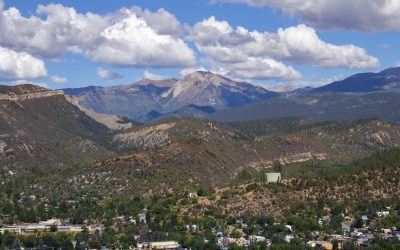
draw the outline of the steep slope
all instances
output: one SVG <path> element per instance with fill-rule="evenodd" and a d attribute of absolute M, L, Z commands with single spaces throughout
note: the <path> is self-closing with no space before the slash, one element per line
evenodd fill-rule
<path fill-rule="evenodd" d="M 104 125 L 110 129 L 116 130 L 133 128 L 132 127 L 135 122 L 129 120 L 128 118 L 116 115 L 109 115 L 95 112 L 91 110 L 81 106 L 76 98 L 72 96 L 66 96 L 66 99 L 71 103 L 77 107 L 87 115 L 98 122 Z"/>
<path fill-rule="evenodd" d="M 52 91 L 32 85 L 21 85 L 12 87 L 0 86 L 0 129 L 0 133 L 5 139 L 0 142 L 3 146 L 0 155 L 0 160 L 3 167 L 7 166 L 14 171 L 36 171 L 69 166 L 89 160 L 113 156 L 113 153 L 104 147 L 109 131 L 106 127 L 98 123 L 67 101 L 62 91 Z"/>

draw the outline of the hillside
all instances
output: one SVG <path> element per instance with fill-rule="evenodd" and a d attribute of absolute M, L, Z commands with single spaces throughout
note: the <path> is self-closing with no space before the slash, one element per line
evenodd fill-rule
<path fill-rule="evenodd" d="M 262 181 L 252 180 L 249 184 L 234 185 L 216 190 L 212 200 L 205 197 L 200 197 L 199 202 L 184 209 L 194 216 L 209 215 L 218 217 L 229 216 L 240 217 L 248 215 L 269 216 L 280 218 L 301 211 L 310 211 L 312 206 L 320 206 L 326 204 L 345 204 L 348 209 L 364 208 L 363 212 L 367 212 L 375 201 L 388 200 L 396 200 L 400 194 L 399 186 L 400 184 L 399 149 L 384 151 L 367 158 L 348 165 L 342 166 L 335 175 L 320 175 L 316 177 L 308 178 L 295 176 L 290 178 L 282 184 L 267 184 Z"/>
<path fill-rule="evenodd" d="M 114 154 L 104 146 L 110 131 L 103 125 L 98 123 L 67 101 L 62 91 L 52 91 L 31 85 L 21 85 L 11 87 L 1 87 L 0 104 L 0 133 L 4 139 L 0 139 L 1 146 L 0 159 L 4 167 L 8 167 L 14 171 L 37 171 L 55 168 L 62 168 L 97 158 L 109 157 Z"/>
<path fill-rule="evenodd" d="M 146 196 L 156 193 L 163 193 L 181 190 L 186 187 L 196 187 L 200 186 L 215 187 L 223 186 L 238 176 L 241 171 L 246 170 L 252 172 L 264 169 L 270 169 L 278 162 L 285 165 L 317 161 L 346 162 L 369 155 L 379 150 L 400 146 L 400 128 L 380 121 L 339 122 L 318 123 L 304 122 L 291 122 L 287 130 L 279 130 L 275 133 L 269 133 L 275 121 L 270 126 L 266 120 L 265 131 L 260 130 L 257 123 L 227 125 L 204 120 L 180 119 L 168 119 L 155 124 L 145 125 L 123 132 L 115 134 L 113 138 L 114 145 L 119 145 L 119 151 L 125 151 L 125 154 L 100 161 L 65 172 L 55 173 L 44 178 L 40 178 L 34 181 L 37 193 L 52 190 L 63 193 L 66 186 L 73 187 L 77 190 L 95 190 L 103 194 L 116 194 L 139 193 Z"/>
<path fill-rule="evenodd" d="M 400 123 L 400 115 L 397 108 L 400 104 L 400 94 L 395 92 L 372 92 L 370 93 L 323 93 L 309 94 L 293 97 L 280 97 L 258 102 L 251 104 L 230 109 L 218 111 L 208 116 L 208 118 L 224 122 L 229 121 L 244 121 L 288 117 L 302 117 L 316 121 L 337 120 L 352 120 L 374 118 L 382 119 L 394 123 Z"/>
<path fill-rule="evenodd" d="M 168 118 L 152 124 L 134 124 L 121 130 L 112 130 L 94 120 L 60 92 L 43 89 L 32 90 L 32 86 L 8 87 L 0 102 L 0 134 L 1 158 L 7 178 L 16 179 L 24 183 L 27 190 L 45 194 L 50 190 L 61 193 L 66 192 L 71 188 L 83 191 L 95 190 L 103 194 L 123 194 L 132 193 L 149 195 L 157 193 L 166 193 L 180 190 L 186 187 L 221 187 L 233 180 L 243 171 L 255 172 L 272 168 L 277 165 L 290 166 L 310 162 L 347 162 L 370 155 L 377 151 L 400 146 L 400 127 L 377 120 L 317 122 L 305 119 L 291 118 L 233 123 L 222 123 L 201 119 Z M 331 100 L 324 96 L 324 101 Z"/>

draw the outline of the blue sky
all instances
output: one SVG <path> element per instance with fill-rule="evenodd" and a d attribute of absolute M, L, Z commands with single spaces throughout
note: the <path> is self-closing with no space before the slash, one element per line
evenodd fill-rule
<path fill-rule="evenodd" d="M 143 78 L 145 70 L 148 77 L 160 78 L 165 77 L 181 77 L 181 71 L 186 68 L 202 68 L 220 73 L 236 79 L 246 80 L 256 84 L 262 84 L 268 88 L 275 88 L 276 85 L 300 87 L 306 85 L 318 85 L 359 72 L 376 71 L 397 65 L 400 61 L 400 37 L 398 32 L 400 25 L 387 22 L 392 17 L 384 15 L 372 6 L 368 12 L 371 16 L 371 22 L 382 24 L 370 29 L 365 20 L 353 20 L 350 14 L 344 17 L 349 23 L 341 23 L 334 19 L 314 20 L 309 16 L 324 15 L 325 6 L 317 6 L 310 11 L 299 10 L 284 1 L 264 0 L 223 0 L 213 3 L 207 0 L 156 0 L 134 1 L 123 0 L 105 1 L 73 1 L 5 0 L 4 12 L 14 6 L 20 13 L 22 18 L 29 18 L 33 16 L 45 22 L 53 9 L 38 13 L 37 9 L 38 5 L 48 6 L 53 3 L 61 4 L 62 7 L 71 7 L 79 14 L 90 12 L 102 17 L 117 15 L 122 8 L 141 7 L 141 13 L 129 12 L 145 21 L 160 36 L 159 31 L 150 24 L 157 19 L 157 12 L 161 8 L 173 16 L 179 24 L 179 35 L 174 31 L 161 31 L 162 35 L 171 36 L 173 44 L 165 47 L 178 50 L 165 55 L 165 61 L 172 60 L 165 65 L 161 62 L 152 64 L 152 57 L 147 55 L 145 49 L 147 44 L 129 47 L 130 43 L 140 43 L 140 32 L 133 36 L 128 36 L 124 41 L 128 43 L 126 53 L 137 53 L 135 49 L 139 48 L 140 58 L 133 56 L 127 57 L 126 62 L 98 54 L 111 47 L 114 51 L 116 47 L 109 40 L 106 44 L 99 43 L 99 50 L 83 45 L 84 35 L 67 44 L 55 44 L 53 39 L 48 46 L 60 46 L 60 52 L 50 56 L 43 52 L 47 48 L 40 45 L 27 43 L 22 35 L 20 43 L 5 39 L 0 39 L 0 47 L 6 48 L 5 53 L 27 53 L 35 59 L 43 62 L 45 72 L 34 72 L 20 73 L 6 72 L 2 78 L 0 69 L 0 79 L 7 84 L 26 81 L 44 84 L 52 88 L 63 88 L 93 85 L 110 85 L 131 83 Z M 318 39 L 324 43 L 315 54 L 311 55 L 305 50 L 298 49 L 295 42 L 275 37 L 278 29 L 287 29 L 295 26 L 299 36 L 310 30 L 316 32 Z M 269 42 L 254 43 L 249 40 L 256 38 L 254 31 L 271 36 L 275 43 L 287 49 L 287 53 L 280 53 L 268 50 Z M 225 34 L 222 29 L 217 40 L 215 30 L 211 30 L 210 26 L 221 24 L 224 20 L 232 29 L 231 33 Z M 244 51 L 241 59 L 233 59 L 217 58 L 221 49 L 228 51 L 226 54 Z M 109 19 L 105 29 L 117 22 L 135 22 L 128 16 Z M 1 31 L 5 37 L 25 32 L 25 27 L 16 25 L 13 31 Z M 51 25 L 54 29 L 50 35 L 43 35 L 44 39 L 66 28 L 54 21 Z M 187 57 L 181 60 L 176 60 L 181 49 L 185 49 Z M 250 46 L 263 48 L 262 56 L 255 54 Z M 145 9 L 156 14 L 150 18 L 141 16 Z M 24 21 L 27 30 L 35 27 L 32 21 Z M 230 43 L 230 37 L 239 36 L 242 40 Z M 197 30 L 194 25 L 208 19 L 208 24 L 202 23 Z M 247 32 L 237 32 L 237 26 L 245 28 Z M 99 75 L 99 67 L 108 74 Z M 343 48 L 342 46 L 352 45 L 357 48 Z M 286 38 L 296 40 L 296 36 L 290 35 Z M 165 48 L 149 45 L 156 50 Z M 193 53 L 194 61 L 190 58 L 190 49 Z M 357 12 L 357 5 L 347 7 L 352 8 Z M 92 25 L 96 26 L 95 21 L 86 21 Z M 169 18 L 161 21 L 168 25 Z M 253 60 L 254 64 L 248 65 L 249 60 Z M 338 53 L 347 57 L 341 59 Z M 345 1 L 338 0 L 338 5 Z M 272 67 L 267 71 L 264 67 Z M 299 28 L 304 24 L 306 28 Z M 74 40 L 69 37 L 68 41 Z"/>

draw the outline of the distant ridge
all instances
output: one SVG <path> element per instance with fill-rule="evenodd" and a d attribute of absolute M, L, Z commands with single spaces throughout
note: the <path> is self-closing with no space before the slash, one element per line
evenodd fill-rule
<path fill-rule="evenodd" d="M 362 73 L 351 76 L 341 81 L 336 81 L 327 85 L 317 88 L 311 91 L 315 93 L 328 92 L 354 92 L 361 93 L 377 91 L 388 90 L 400 87 L 400 68 L 398 67 L 396 68 L 390 68 L 382 71 L 378 73 Z"/>

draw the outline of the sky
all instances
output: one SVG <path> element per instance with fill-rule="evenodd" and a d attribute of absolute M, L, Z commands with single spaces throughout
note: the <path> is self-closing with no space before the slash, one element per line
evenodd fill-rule
<path fill-rule="evenodd" d="M 178 78 L 196 70 L 206 70 L 224 75 L 233 79 L 250 82 L 274 90 L 282 91 L 305 86 L 319 86 L 361 72 L 377 72 L 383 69 L 400 65 L 400 18 L 400 1 L 396 0 L 234 0 L 153 0 L 132 1 L 128 0 L 94 1 L 0 0 L 0 81 L 8 85 L 33 83 L 55 89 L 80 87 L 92 85 L 103 86 L 132 83 L 143 78 L 155 79 Z"/>

